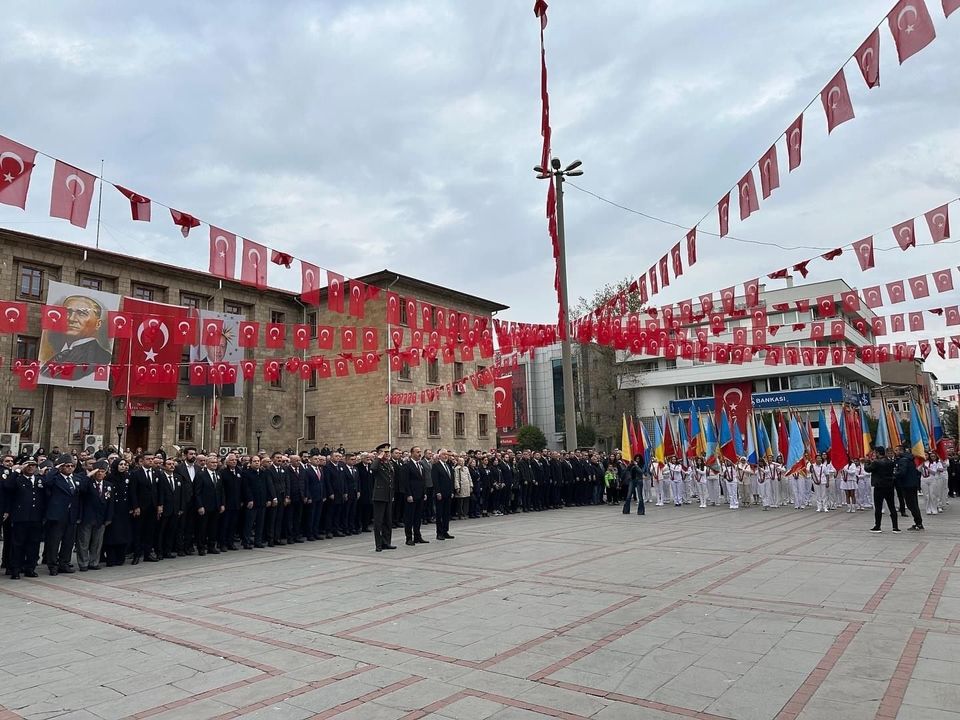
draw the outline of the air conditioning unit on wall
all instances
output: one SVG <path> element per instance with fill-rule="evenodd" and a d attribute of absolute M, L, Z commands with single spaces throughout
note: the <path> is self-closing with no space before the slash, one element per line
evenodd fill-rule
<path fill-rule="evenodd" d="M 7 454 L 18 455 L 20 451 L 20 433 L 0 433 L 0 453 Z"/>
<path fill-rule="evenodd" d="M 89 434 L 84 437 L 84 451 L 91 455 L 95 454 L 103 444 L 103 436 L 99 435 Z"/>

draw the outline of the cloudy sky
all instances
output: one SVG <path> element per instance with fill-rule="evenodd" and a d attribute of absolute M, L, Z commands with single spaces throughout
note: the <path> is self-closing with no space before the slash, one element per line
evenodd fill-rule
<path fill-rule="evenodd" d="M 0 62 L 5 94 L 0 133 L 93 172 L 104 159 L 106 178 L 244 236 L 353 276 L 387 267 L 510 304 L 507 319 L 546 323 L 556 319 L 552 261 L 543 213 L 545 187 L 530 171 L 539 158 L 539 47 L 532 1 L 382 0 L 287 2 L 44 3 L 8 0 Z M 583 159 L 581 186 L 625 205 L 689 226 L 708 213 L 703 229 L 716 231 L 715 205 L 814 97 L 889 10 L 894 0 L 727 0 L 608 0 L 602 3 L 552 0 L 547 38 L 555 154 L 565 162 Z M 817 253 L 877 232 L 877 248 L 894 245 L 889 226 L 960 196 L 960 13 L 945 21 L 939 0 L 927 0 L 939 38 L 900 67 L 887 26 L 881 28 L 881 87 L 868 91 L 853 63 L 846 73 L 857 118 L 827 135 L 819 100 L 806 112 L 803 166 L 789 177 L 781 140 L 781 189 L 743 224 L 732 207 L 731 234 L 784 248 L 702 237 L 697 265 L 659 297 L 674 301 L 751 278 Z M 684 235 L 682 230 L 632 215 L 568 187 L 566 208 L 571 297 L 588 296 L 605 283 L 643 272 Z M 126 199 L 106 187 L 100 246 L 203 269 L 207 264 L 205 227 L 186 242 L 159 207 L 151 224 L 132 223 Z M 863 275 L 849 254 L 832 263 L 812 263 L 810 281 L 840 275 L 860 287 L 957 264 L 956 245 L 877 252 L 878 269 Z M 0 205 L 0 225 L 93 245 L 94 222 L 84 231 L 48 217 L 51 164 L 40 159 L 25 212 Z M 955 293 L 897 307 L 906 311 L 959 301 Z M 299 274 L 271 266 L 271 284 L 294 287 Z M 932 360 L 941 380 L 960 380 L 960 369 Z M 928 314 L 928 336 L 945 334 L 942 323 Z M 953 204 L 954 224 L 960 228 L 960 204 Z M 919 243 L 931 243 L 921 222 Z"/>

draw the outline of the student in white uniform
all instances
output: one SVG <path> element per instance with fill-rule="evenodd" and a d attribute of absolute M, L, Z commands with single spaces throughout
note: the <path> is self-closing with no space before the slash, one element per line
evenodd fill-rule
<path fill-rule="evenodd" d="M 839 474 L 839 482 L 841 491 L 844 493 L 844 499 L 845 511 L 849 513 L 854 513 L 859 507 L 856 501 L 856 493 L 859 483 L 859 479 L 862 469 L 857 462 L 850 460 L 847 465 L 842 468 Z"/>
<path fill-rule="evenodd" d="M 784 486 L 784 469 L 782 456 L 778 455 L 775 459 L 769 463 L 772 476 L 773 507 L 777 507 L 787 504 L 786 497 L 786 490 Z"/>
<path fill-rule="evenodd" d="M 672 456 L 668 464 L 668 469 L 671 486 L 671 490 L 675 507 L 683 505 L 683 490 L 685 474 L 684 467 L 677 456 Z"/>
<path fill-rule="evenodd" d="M 937 506 L 935 486 L 936 481 L 934 464 L 931 458 L 932 454 L 928 454 L 926 460 L 920 465 L 919 469 L 921 481 L 921 489 L 925 505 L 926 515 L 937 514 Z"/>
<path fill-rule="evenodd" d="M 830 482 L 832 475 L 832 468 L 827 461 L 825 452 L 817 456 L 816 462 L 810 465 L 808 469 L 809 474 L 812 484 L 817 505 L 816 512 L 829 512 L 828 503 L 828 493 Z"/>
<path fill-rule="evenodd" d="M 651 464 L 651 479 L 656 506 L 664 506 L 664 484 L 667 480 L 665 471 L 666 467 L 663 463 L 658 460 L 654 460 Z"/>
<path fill-rule="evenodd" d="M 787 478 L 790 490 L 793 500 L 793 505 L 796 510 L 803 510 L 806 504 L 807 490 L 810 484 L 810 480 L 807 474 L 805 465 L 801 465 L 792 472 L 788 473 Z"/>
<path fill-rule="evenodd" d="M 707 508 L 708 492 L 708 470 L 705 464 L 703 457 L 697 457 L 694 463 L 693 470 L 697 485 L 699 500 L 699 507 L 703 508 Z"/>
<path fill-rule="evenodd" d="M 858 488 L 856 494 L 858 509 L 873 509 L 871 475 L 866 469 L 866 459 L 861 458 L 858 464 L 860 468 L 860 473 L 858 479 Z"/>
<path fill-rule="evenodd" d="M 756 467 L 757 485 L 758 489 L 763 511 L 767 511 L 772 505 L 773 501 L 773 494 L 772 487 L 773 475 L 770 467 L 764 458 L 760 458 Z"/>
<path fill-rule="evenodd" d="M 944 512 L 944 506 L 947 502 L 947 466 L 939 457 L 936 453 L 931 453 L 933 460 L 933 467 L 936 480 L 935 485 L 938 512 Z"/>
<path fill-rule="evenodd" d="M 706 466 L 707 476 L 708 495 L 709 505 L 714 506 L 719 505 L 720 499 L 720 471 L 721 465 L 714 464 Z"/>
<path fill-rule="evenodd" d="M 751 504 L 752 488 L 752 482 L 755 476 L 750 465 L 747 461 L 746 457 L 741 456 L 734 470 L 736 477 L 738 489 L 740 493 L 740 504 L 746 507 Z"/>
<path fill-rule="evenodd" d="M 693 498 L 698 496 L 697 475 L 695 462 L 688 459 L 683 459 L 684 475 L 684 504 L 691 504 Z"/>
<path fill-rule="evenodd" d="M 728 458 L 724 458 L 721 473 L 721 479 L 724 483 L 730 509 L 739 509 L 739 500 L 737 484 L 737 469 L 733 462 Z"/>

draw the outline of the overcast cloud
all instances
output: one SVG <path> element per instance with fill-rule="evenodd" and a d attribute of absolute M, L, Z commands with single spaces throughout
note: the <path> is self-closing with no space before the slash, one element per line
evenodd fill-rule
<path fill-rule="evenodd" d="M 0 60 L 4 89 L 0 133 L 93 172 L 106 160 L 105 177 L 241 235 L 353 276 L 387 267 L 511 305 L 504 318 L 551 323 L 556 317 L 552 261 L 543 212 L 545 187 L 530 171 L 539 158 L 538 26 L 529 0 L 482 2 L 447 0 L 365 0 L 361 2 L 46 2 L 7 0 Z M 704 228 L 716 231 L 715 204 L 818 92 L 894 3 L 890 0 L 730 0 L 722 3 L 697 0 L 552 0 L 547 43 L 555 153 L 564 161 L 584 160 L 582 186 L 624 204 L 689 225 L 709 211 Z M 781 143 L 781 188 L 744 224 L 733 218 L 730 232 L 745 239 L 828 248 L 856 240 L 960 196 L 960 13 L 945 21 L 939 0 L 927 0 L 939 38 L 900 67 L 887 26 L 881 28 L 881 87 L 867 91 L 854 64 L 846 73 L 857 118 L 828 135 L 819 101 L 806 113 L 803 166 L 789 176 Z M 571 298 L 588 295 L 604 283 L 643 272 L 683 236 L 684 232 L 631 215 L 569 188 L 566 206 Z M 160 207 L 150 225 L 130 222 L 127 200 L 107 186 L 104 196 L 101 247 L 206 269 L 205 227 L 187 242 Z M 782 250 L 702 237 L 698 264 L 659 298 L 677 301 L 808 258 L 814 250 Z M 877 253 L 878 269 L 862 276 L 851 256 L 811 265 L 811 281 L 841 275 L 856 287 L 958 265 L 956 244 Z M 39 161 L 26 211 L 0 205 L 0 225 L 92 246 L 95 222 L 84 232 L 48 217 L 51 163 Z M 293 288 L 300 274 L 271 266 L 271 283 Z M 954 293 L 897 307 L 903 310 L 958 303 Z M 929 363 L 942 380 L 960 380 L 960 370 L 935 358 Z M 945 334 L 943 322 L 926 313 L 927 337 Z M 878 248 L 894 244 L 889 232 L 877 235 Z M 954 204 L 954 226 L 960 228 L 960 206 Z"/>

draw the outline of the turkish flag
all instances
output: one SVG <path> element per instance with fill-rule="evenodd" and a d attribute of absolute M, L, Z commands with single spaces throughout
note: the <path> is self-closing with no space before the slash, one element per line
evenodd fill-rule
<path fill-rule="evenodd" d="M 843 254 L 842 248 L 836 248 L 821 255 L 821 258 L 827 261 L 831 261 L 836 258 Z"/>
<path fill-rule="evenodd" d="M 188 317 L 178 321 L 172 329 L 172 334 L 173 342 L 182 345 L 192 346 L 198 344 L 198 319 L 195 317 Z"/>
<path fill-rule="evenodd" d="M 910 331 L 921 331 L 925 329 L 923 316 L 922 312 L 912 312 L 908 314 L 909 320 L 909 325 Z"/>
<path fill-rule="evenodd" d="M 320 269 L 315 265 L 301 260 L 301 299 L 306 305 L 319 306 L 320 276 Z"/>
<path fill-rule="evenodd" d="M 400 306 L 402 299 L 395 293 L 387 291 L 386 294 L 386 322 L 390 325 L 396 325 L 400 324 Z"/>
<path fill-rule="evenodd" d="M 304 363 L 300 368 L 300 378 L 303 380 L 310 380 L 310 379 L 315 371 L 313 367 L 309 363 Z"/>
<path fill-rule="evenodd" d="M 893 228 L 893 232 L 898 243 L 902 250 L 905 251 L 909 248 L 916 246 L 916 241 L 914 219 L 909 220 L 897 225 Z"/>
<path fill-rule="evenodd" d="M 887 16 L 888 24 L 896 46 L 900 64 L 930 44 L 936 37 L 935 29 L 924 0 L 900 0 L 893 8 Z"/>
<path fill-rule="evenodd" d="M 746 341 L 746 328 L 742 327 L 734 327 L 732 330 L 733 344 L 741 347 L 747 344 Z"/>
<path fill-rule="evenodd" d="M 956 306 L 945 307 L 945 317 L 946 325 L 951 326 L 960 325 L 960 306 L 954 305 Z"/>
<path fill-rule="evenodd" d="M 662 288 L 668 287 L 670 280 L 668 266 L 668 259 L 665 254 L 658 262 L 658 266 L 660 278 L 660 284 Z"/>
<path fill-rule="evenodd" d="M 291 254 L 277 250 L 272 250 L 270 258 L 271 262 L 289 269 L 292 264 L 294 259 Z"/>
<path fill-rule="evenodd" d="M 68 327 L 66 308 L 59 306 L 43 305 L 41 311 L 41 330 L 57 332 L 66 332 Z"/>
<path fill-rule="evenodd" d="M 768 278 L 773 279 L 786 279 L 788 276 L 788 268 L 783 268 L 779 270 L 772 273 L 768 274 Z"/>
<path fill-rule="evenodd" d="M 338 377 L 346 377 L 349 373 L 348 360 L 342 357 L 334 358 L 334 374 Z"/>
<path fill-rule="evenodd" d="M 263 289 L 267 286 L 267 247 L 244 238 L 243 243 L 243 251 L 241 267 L 241 282 Z"/>
<path fill-rule="evenodd" d="M 250 348 L 257 347 L 259 342 L 259 323 L 252 321 L 240 321 L 238 328 L 238 346 L 244 348 Z"/>
<path fill-rule="evenodd" d="M 215 347 L 219 345 L 223 336 L 223 320 L 217 319 L 209 318 L 203 321 L 202 334 L 202 345 L 209 347 Z"/>
<path fill-rule="evenodd" d="M 689 267 L 695 264 L 697 260 L 696 240 L 697 234 L 697 228 L 693 227 L 687 234 L 686 239 L 687 261 Z"/>
<path fill-rule="evenodd" d="M 861 335 L 866 336 L 868 327 L 868 323 L 864 319 L 860 317 L 856 317 L 853 321 L 853 326 Z"/>
<path fill-rule="evenodd" d="M 363 319 L 365 303 L 367 299 L 367 285 L 361 281 L 355 280 L 350 280 L 349 285 L 349 289 L 350 295 L 349 299 L 348 314 L 358 319 Z"/>
<path fill-rule="evenodd" d="M 240 362 L 241 372 L 244 380 L 251 381 L 255 379 L 256 361 L 252 360 L 244 360 Z"/>
<path fill-rule="evenodd" d="M 94 371 L 94 380 L 98 382 L 107 382 L 109 379 L 110 365 L 96 365 Z"/>
<path fill-rule="evenodd" d="M 807 277 L 809 273 L 807 268 L 809 264 L 810 260 L 804 260 L 794 265 L 792 268 L 794 271 L 799 273 L 803 278 Z"/>
<path fill-rule="evenodd" d="M 756 307 L 759 303 L 759 278 L 756 278 L 745 283 L 745 301 L 748 308 Z"/>
<path fill-rule="evenodd" d="M 734 304 L 735 292 L 733 287 L 729 287 L 721 290 L 721 302 L 724 313 L 729 315 L 733 313 L 734 309 Z"/>
<path fill-rule="evenodd" d="M 949 269 L 944 269 L 933 273 L 934 282 L 938 292 L 940 293 L 952 291 L 954 287 L 952 277 L 952 271 Z"/>
<path fill-rule="evenodd" d="M 286 325 L 283 323 L 268 323 L 266 327 L 265 338 L 265 346 L 270 349 L 281 349 L 285 347 L 286 333 Z"/>
<path fill-rule="evenodd" d="M 407 326 L 414 330 L 417 326 L 418 314 L 418 307 L 416 299 L 406 299 L 407 317 Z"/>
<path fill-rule="evenodd" d="M 670 250 L 672 266 L 675 279 L 676 278 L 680 277 L 683 272 L 680 244 L 679 242 L 674 246 Z"/>
<path fill-rule="evenodd" d="M 759 205 L 756 190 L 754 176 L 751 168 L 746 174 L 738 183 L 738 191 L 741 222 L 749 217 L 752 213 L 759 210 Z"/>
<path fill-rule="evenodd" d="M 810 324 L 810 340 L 822 340 L 825 335 L 825 322 L 814 322 Z"/>
<path fill-rule="evenodd" d="M 799 364 L 800 360 L 800 349 L 796 347 L 788 346 L 786 349 L 785 358 L 786 364 L 791 365 L 795 365 Z"/>
<path fill-rule="evenodd" d="M 50 216 L 69 220 L 71 224 L 82 228 L 86 227 L 92 200 L 96 177 L 79 169 L 57 160 L 55 164 L 51 196 Z"/>
<path fill-rule="evenodd" d="M 767 333 L 765 327 L 754 327 L 751 332 L 751 338 L 752 344 L 755 348 L 761 346 L 766 345 L 767 341 Z"/>
<path fill-rule="evenodd" d="M 19 389 L 24 390 L 36 390 L 39 377 L 39 364 L 34 362 L 23 367 L 19 373 Z"/>
<path fill-rule="evenodd" d="M 723 409 L 727 410 L 727 415 L 735 422 L 737 427 L 741 432 L 745 432 L 747 419 L 751 412 L 752 395 L 753 385 L 751 380 L 746 382 L 714 383 L 715 406 L 718 412 Z"/>
<path fill-rule="evenodd" d="M 121 307 L 123 315 L 129 318 L 132 331 L 127 337 L 116 335 L 115 354 L 124 363 L 129 362 L 132 366 L 132 372 L 120 372 L 114 378 L 112 393 L 115 397 L 123 396 L 165 399 L 175 399 L 178 391 L 175 370 L 173 381 L 169 381 L 166 373 L 160 373 L 160 367 L 168 364 L 174 369 L 178 367 L 181 359 L 182 346 L 176 342 L 174 329 L 181 320 L 189 319 L 187 308 L 123 297 Z"/>
<path fill-rule="evenodd" d="M 729 215 L 730 193 L 728 192 L 721 200 L 718 204 L 719 233 L 721 238 L 727 235 L 729 231 Z"/>
<path fill-rule="evenodd" d="M 759 167 L 761 183 L 761 189 L 764 200 L 768 198 L 773 190 L 779 187 L 779 175 L 776 145 L 774 143 L 759 161 Z"/>
<path fill-rule="evenodd" d="M 906 326 L 903 313 L 898 313 L 890 316 L 890 327 L 892 333 L 905 332 Z"/>
<path fill-rule="evenodd" d="M 833 317 L 836 313 L 836 305 L 834 297 L 832 296 L 824 296 L 817 298 L 817 307 L 820 317 L 824 317 L 826 318 Z"/>
<path fill-rule="evenodd" d="M 845 336 L 845 323 L 842 319 L 839 319 L 831 321 L 830 330 L 831 339 L 843 339 Z"/>
<path fill-rule="evenodd" d="M 879 72 L 879 56 L 880 48 L 879 29 L 877 27 L 858 49 L 854 55 L 862 74 L 867 87 L 871 89 L 880 85 Z"/>
<path fill-rule="evenodd" d="M 0 135 L 0 203 L 6 204 L 24 209 L 30 181 L 35 162 L 36 151 Z"/>
<path fill-rule="evenodd" d="M 273 382 L 280 380 L 281 370 L 281 364 L 279 360 L 266 360 L 263 365 L 263 371 L 264 381 Z"/>
<path fill-rule="evenodd" d="M 802 314 L 808 312 L 810 308 L 810 299 L 801 299 L 794 302 L 795 306 L 798 312 Z"/>
<path fill-rule="evenodd" d="M 803 113 L 801 114 L 787 130 L 786 135 L 789 165 L 789 169 L 791 172 L 801 165 L 802 157 Z"/>
<path fill-rule="evenodd" d="M 433 330 L 433 309 L 432 305 L 420 302 L 420 307 L 421 329 L 428 333 Z"/>
<path fill-rule="evenodd" d="M 840 70 L 821 92 L 821 99 L 827 121 L 828 133 L 841 124 L 854 118 L 854 112 L 848 91 L 843 69 Z"/>
<path fill-rule="evenodd" d="M 690 323 L 692 320 L 692 302 L 690 299 L 686 299 L 678 303 L 680 320 L 683 323 Z"/>
<path fill-rule="evenodd" d="M 818 366 L 823 366 L 827 364 L 828 356 L 828 348 L 824 347 L 815 348 L 815 361 Z"/>
<path fill-rule="evenodd" d="M 393 347 L 399 349 L 403 342 L 404 331 L 403 328 L 395 327 L 390 329 L 390 337 L 391 343 Z"/>
<path fill-rule="evenodd" d="M 209 252 L 209 270 L 210 274 L 227 279 L 234 279 L 236 263 L 236 235 L 210 225 Z"/>
<path fill-rule="evenodd" d="M 127 313 L 116 311 L 108 311 L 108 337 L 117 338 L 131 338 L 133 330 L 133 321 L 131 316 Z"/>
<path fill-rule="evenodd" d="M 874 309 L 883 305 L 883 301 L 880 288 L 879 285 L 866 288 L 862 291 L 864 302 L 869 309 Z"/>
<path fill-rule="evenodd" d="M 362 350 L 369 352 L 374 352 L 378 350 L 378 331 L 376 327 L 368 326 L 363 328 L 361 332 L 362 342 Z"/>
<path fill-rule="evenodd" d="M 130 201 L 132 221 L 145 221 L 149 222 L 151 219 L 151 200 L 133 191 L 118 185 L 113 186 Z"/>
<path fill-rule="evenodd" d="M 327 270 L 327 288 L 328 310 L 332 312 L 344 313 L 344 279 L 342 275 Z"/>
<path fill-rule="evenodd" d="M 293 335 L 294 347 L 297 349 L 309 349 L 311 342 L 311 326 L 308 324 L 295 324 L 293 327 Z"/>
<path fill-rule="evenodd" d="M 850 313 L 858 312 L 861 306 L 860 299 L 856 291 L 841 292 L 841 302 L 844 311 Z"/>
<path fill-rule="evenodd" d="M 515 421 L 513 398 L 513 379 L 512 374 L 501 377 L 496 377 L 494 383 L 494 393 L 493 393 L 495 412 L 495 420 L 497 428 L 513 428 Z"/>
<path fill-rule="evenodd" d="M 942 5 L 945 17 L 949 17 L 953 12 L 960 8 L 960 0 L 942 0 Z"/>
<path fill-rule="evenodd" d="M 171 208 L 170 211 L 173 223 L 181 228 L 181 232 L 184 238 L 188 237 L 190 229 L 191 229 L 200 225 L 200 220 L 191 215 Z"/>
<path fill-rule="evenodd" d="M 854 242 L 852 246 L 862 271 L 874 268 L 874 258 L 873 237 L 869 236 L 859 241 Z"/>
<path fill-rule="evenodd" d="M 209 384 L 208 364 L 204 362 L 191 362 L 189 375 L 190 379 L 189 384 L 192 386 L 203 386 Z"/>
<path fill-rule="evenodd" d="M 335 331 L 333 326 L 326 325 L 318 326 L 318 348 L 324 350 L 330 350 L 333 348 Z"/>
<path fill-rule="evenodd" d="M 765 365 L 770 366 L 779 365 L 782 361 L 782 356 L 783 350 L 779 347 L 774 347 L 767 349 L 765 357 Z"/>
<path fill-rule="evenodd" d="M 341 334 L 341 350 L 355 350 L 357 346 L 357 334 L 355 326 L 344 326 L 340 328 Z"/>
<path fill-rule="evenodd" d="M 897 304 L 906 300 L 904 287 L 902 279 L 894 282 L 887 283 L 886 286 L 889 298 L 892 304 Z"/>
<path fill-rule="evenodd" d="M 931 347 L 929 341 L 925 340 L 921 340 L 918 344 L 917 351 L 921 356 L 923 360 L 926 360 L 929 355 L 931 351 Z"/>
<path fill-rule="evenodd" d="M 949 215 L 948 205 L 944 205 L 925 213 L 925 216 L 933 242 L 937 243 L 950 238 Z"/>
<path fill-rule="evenodd" d="M 0 333 L 14 333 L 26 331 L 27 326 L 27 307 L 25 303 L 0 301 Z"/>
<path fill-rule="evenodd" d="M 929 289 L 926 275 L 909 278 L 909 285 L 914 299 L 921 299 L 929 296 Z"/>

